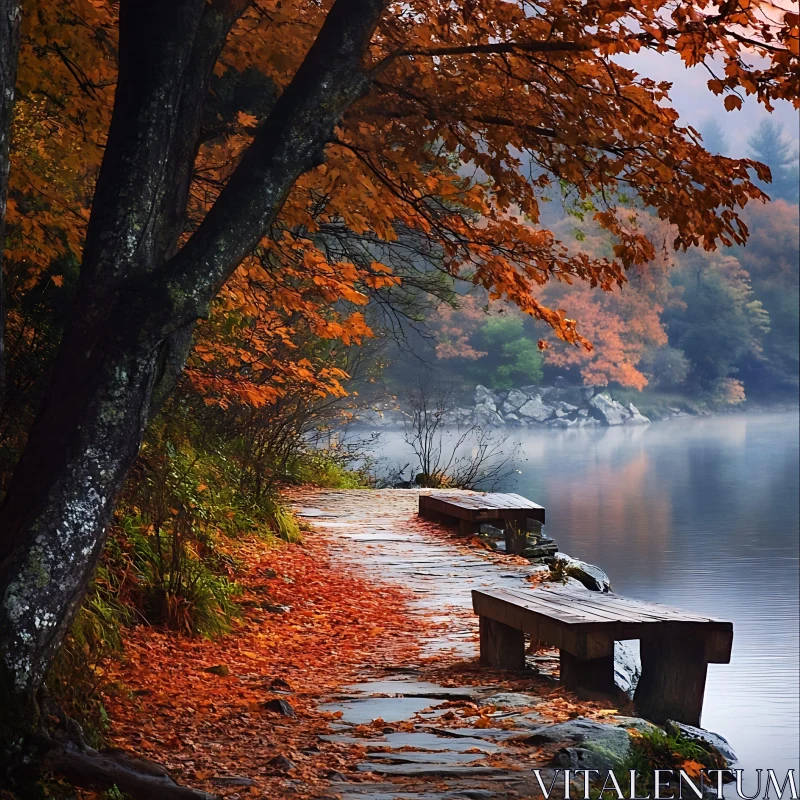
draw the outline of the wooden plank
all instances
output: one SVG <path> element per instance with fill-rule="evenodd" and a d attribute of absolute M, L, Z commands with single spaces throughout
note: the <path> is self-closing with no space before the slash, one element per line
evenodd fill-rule
<path fill-rule="evenodd" d="M 609 622 L 629 622 L 636 623 L 656 620 L 644 619 L 640 616 L 615 610 L 606 609 L 587 603 L 574 603 L 570 597 L 559 597 L 557 592 L 548 593 L 548 596 L 541 596 L 534 599 L 530 597 L 531 593 L 522 590 L 508 589 L 507 591 L 521 602 L 536 602 L 547 608 L 552 608 L 553 612 L 560 616 L 564 611 L 574 617 L 579 613 L 586 618 L 586 622 L 604 623 Z"/>
<path fill-rule="evenodd" d="M 426 495 L 426 497 L 457 506 L 466 508 L 489 511 L 500 510 L 543 510 L 543 507 L 518 495 L 499 493 L 490 493 L 483 495 L 456 495 L 446 494 Z"/>
<path fill-rule="evenodd" d="M 582 624 L 600 623 L 619 620 L 617 618 L 606 615 L 598 615 L 594 609 L 570 603 L 568 599 L 562 601 L 552 598 L 540 596 L 532 596 L 519 590 L 507 589 L 503 591 L 507 598 L 527 608 L 531 608 L 563 621 L 567 624 L 577 623 Z"/>
<path fill-rule="evenodd" d="M 534 592 L 527 592 L 523 590 L 507 589 L 502 592 L 510 599 L 525 607 L 534 608 L 540 613 L 544 613 L 568 624 L 595 625 L 623 622 L 635 624 L 663 620 L 644 620 L 637 616 L 627 617 L 616 612 L 612 612 L 586 604 L 572 603 L 569 598 L 559 598 L 556 593 L 552 593 L 548 596 L 544 596 L 544 591 L 539 596 Z"/>
<path fill-rule="evenodd" d="M 584 648 L 586 636 L 595 634 L 604 639 L 620 640 L 631 639 L 657 639 L 669 636 L 695 636 L 707 641 L 707 660 L 712 663 L 729 663 L 732 642 L 732 624 L 720 621 L 711 622 L 675 619 L 645 619 L 637 621 L 602 618 L 581 604 L 555 604 L 543 598 L 548 590 L 511 590 L 473 591 L 473 608 L 477 614 L 487 615 L 532 634 L 539 628 L 541 639 L 556 647 L 571 641 L 570 647 Z"/>
<path fill-rule="evenodd" d="M 596 593 L 588 598 L 581 591 L 564 588 L 565 589 L 541 589 L 545 591 L 558 591 L 564 594 L 571 594 L 576 600 L 590 602 L 594 598 L 612 607 L 638 608 L 644 613 L 659 616 L 663 618 L 680 619 L 686 621 L 711 622 L 718 622 L 722 620 L 696 614 L 660 604 L 650 603 L 635 599 L 623 597 L 608 593 Z"/>
<path fill-rule="evenodd" d="M 426 511 L 432 511 L 460 519 L 470 519 L 469 509 L 445 502 L 434 496 L 429 495 L 426 504 Z"/>
<path fill-rule="evenodd" d="M 592 622 L 594 619 L 577 610 L 573 615 L 563 610 L 556 614 L 552 613 L 552 609 L 548 604 L 539 602 L 536 598 L 524 601 L 504 590 L 494 590 L 490 592 L 479 590 L 472 590 L 474 612 L 480 615 L 485 612 L 482 610 L 488 607 L 495 608 L 496 604 L 490 601 L 498 601 L 520 611 L 529 611 L 566 624 Z"/>
<path fill-rule="evenodd" d="M 569 589 L 559 589 L 541 588 L 533 590 L 513 590 L 525 596 L 535 593 L 568 597 L 577 605 L 596 608 L 604 610 L 617 610 L 622 614 L 638 614 L 643 621 L 672 621 L 706 623 L 720 623 L 729 627 L 731 623 L 714 618 L 702 616 L 659 604 L 652 604 L 607 593 L 574 591 Z"/>
<path fill-rule="evenodd" d="M 473 590 L 473 606 L 477 614 L 482 617 L 488 617 L 506 625 L 529 634 L 534 638 L 553 646 L 567 651 L 583 659 L 601 657 L 613 653 L 613 638 L 601 632 L 580 629 L 553 618 L 544 607 L 539 611 L 521 606 L 513 597 L 503 598 L 501 592 L 484 593 L 479 590 Z"/>

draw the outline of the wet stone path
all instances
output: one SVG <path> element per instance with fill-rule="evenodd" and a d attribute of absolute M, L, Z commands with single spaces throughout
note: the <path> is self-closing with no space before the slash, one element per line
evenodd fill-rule
<path fill-rule="evenodd" d="M 581 723 L 627 740 L 625 718 L 575 719 L 586 708 L 562 692 L 552 674 L 558 670 L 556 652 L 531 655 L 526 673 L 494 673 L 478 667 L 478 624 L 471 607 L 471 589 L 529 587 L 528 578 L 543 569 L 518 558 L 504 556 L 464 544 L 451 530 L 417 517 L 418 490 L 326 490 L 298 493 L 292 498 L 298 517 L 329 536 L 333 564 L 379 581 L 399 584 L 412 594 L 407 613 L 419 617 L 420 663 L 364 667 L 362 681 L 346 688 L 319 709 L 338 716 L 326 741 L 364 748 L 356 776 L 336 776 L 330 791 L 344 800 L 446 800 L 542 796 L 533 769 L 538 768 L 549 786 L 554 764 L 580 766 Z"/>

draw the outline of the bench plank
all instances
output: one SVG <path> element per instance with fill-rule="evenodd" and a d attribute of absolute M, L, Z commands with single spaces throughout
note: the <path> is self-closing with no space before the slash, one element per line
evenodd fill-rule
<path fill-rule="evenodd" d="M 578 612 L 585 622 L 601 623 L 605 622 L 642 624 L 647 623 L 679 623 L 683 625 L 695 624 L 721 630 L 732 630 L 732 623 L 709 617 L 704 617 L 662 605 L 651 604 L 618 596 L 612 594 L 579 590 L 540 588 L 534 590 L 512 589 L 502 590 L 523 604 L 536 604 L 545 608 L 550 615 L 559 620 L 563 616 L 565 622 L 575 623 Z"/>
<path fill-rule="evenodd" d="M 428 510 L 432 510 L 462 519 L 476 520 L 482 515 L 488 515 L 487 519 L 501 519 L 506 515 L 523 518 L 527 515 L 544 523 L 545 508 L 516 494 L 494 493 L 474 495 L 437 493 L 429 495 L 419 495 L 419 508 L 421 513 Z"/>

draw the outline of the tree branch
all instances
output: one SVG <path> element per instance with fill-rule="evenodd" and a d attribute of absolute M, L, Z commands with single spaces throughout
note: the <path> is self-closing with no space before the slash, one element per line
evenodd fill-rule
<path fill-rule="evenodd" d="M 164 324 L 171 330 L 207 313 L 211 300 L 227 278 L 269 229 L 297 178 L 306 171 L 322 161 L 324 149 L 341 115 L 371 85 L 372 75 L 362 62 L 374 30 L 389 0 L 336 0 L 309 52 L 289 85 L 280 97 L 206 217 L 183 248 L 162 269 L 163 300 L 171 305 L 171 312 Z"/>
<path fill-rule="evenodd" d="M 578 52 L 593 49 L 585 43 L 555 40 L 557 41 L 523 42 L 513 42 L 443 47 L 400 49 L 388 57 L 419 56 L 424 56 L 428 57 L 479 54 L 497 54 L 521 52 Z"/>

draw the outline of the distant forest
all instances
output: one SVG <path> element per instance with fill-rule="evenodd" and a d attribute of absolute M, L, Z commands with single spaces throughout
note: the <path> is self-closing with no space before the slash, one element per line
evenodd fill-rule
<path fill-rule="evenodd" d="M 796 397 L 798 386 L 798 340 L 800 325 L 800 228 L 798 150 L 779 124 L 767 118 L 750 137 L 748 156 L 769 166 L 773 180 L 759 184 L 772 200 L 748 205 L 743 216 L 750 232 L 748 244 L 711 252 L 696 248 L 680 253 L 672 252 L 670 227 L 646 214 L 631 201 L 631 214 L 660 244 L 655 260 L 628 273 L 627 283 L 611 292 L 599 292 L 583 284 L 551 283 L 542 290 L 545 300 L 579 321 L 580 330 L 594 344 L 591 352 L 556 340 L 544 327 L 503 302 L 489 304 L 485 291 L 458 292 L 448 301 L 416 313 L 398 345 L 391 346 L 384 377 L 389 391 L 400 392 L 413 375 L 428 375 L 467 395 L 478 382 L 497 389 L 551 383 L 559 374 L 577 383 L 681 395 L 712 404 L 735 404 L 749 398 L 765 402 Z M 593 256 L 612 255 L 613 241 L 592 222 L 592 205 L 578 205 L 567 195 L 547 204 L 545 221 L 570 247 Z M 711 119 L 701 131 L 708 150 L 727 156 L 729 142 L 721 125 Z"/>

